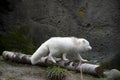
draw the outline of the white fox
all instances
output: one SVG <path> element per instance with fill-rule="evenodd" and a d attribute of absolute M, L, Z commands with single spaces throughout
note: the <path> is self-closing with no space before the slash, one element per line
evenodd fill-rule
<path fill-rule="evenodd" d="M 33 65 L 38 63 L 41 58 L 42 57 L 46 56 L 48 59 L 55 63 L 56 63 L 56 56 L 62 54 L 62 59 L 64 60 L 68 60 L 66 57 L 67 54 L 72 53 L 72 54 L 74 53 L 78 55 L 79 60 L 86 62 L 88 61 L 84 59 L 80 56 L 81 51 L 82 52 L 87 51 L 92 49 L 92 48 L 87 40 L 83 38 L 69 37 L 53 37 L 51 38 L 42 44 L 35 52 L 31 57 L 31 62 Z"/>

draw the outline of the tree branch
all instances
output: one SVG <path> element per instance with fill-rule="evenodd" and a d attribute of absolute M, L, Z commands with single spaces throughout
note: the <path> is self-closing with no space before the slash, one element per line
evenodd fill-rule
<path fill-rule="evenodd" d="M 57 61 L 57 63 L 56 64 L 51 62 L 52 61 L 50 61 L 43 57 L 44 58 L 40 58 L 42 59 L 38 62 L 39 63 L 35 65 L 40 66 L 58 66 L 66 68 L 66 69 L 78 71 L 82 70 L 82 72 L 95 75 L 100 75 L 103 73 L 103 69 L 100 67 L 100 65 L 91 64 L 87 63 L 82 63 L 78 62 L 68 61 L 61 60 Z M 7 51 L 3 51 L 3 54 L 2 55 L 5 60 L 9 60 L 14 62 L 27 64 L 31 64 L 31 63 L 30 59 L 31 55 L 27 55 L 22 53 L 16 52 Z"/>

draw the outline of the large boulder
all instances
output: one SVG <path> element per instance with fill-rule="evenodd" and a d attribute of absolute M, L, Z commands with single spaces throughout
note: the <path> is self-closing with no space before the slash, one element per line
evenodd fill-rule
<path fill-rule="evenodd" d="M 105 77 L 107 77 L 108 80 L 119 80 L 120 78 L 120 71 L 116 69 L 111 69 L 113 70 L 106 71 L 103 73 Z"/>
<path fill-rule="evenodd" d="M 36 48 L 41 45 L 41 43 L 54 36 L 72 36 L 81 37 L 85 38 L 90 41 L 90 42 L 93 47 L 91 54 L 87 53 L 81 55 L 84 57 L 86 57 L 89 59 L 97 59 L 101 61 L 107 60 L 115 55 L 120 52 L 119 47 L 120 49 L 120 31 L 119 27 L 120 22 L 119 21 L 120 17 L 119 10 L 120 12 L 119 1 L 117 0 L 67 0 L 1 0 L 1 4 L 6 4 L 4 5 L 0 5 L 1 6 L 0 11 L 0 16 L 2 16 L 1 20 L 0 21 L 0 38 L 2 35 L 2 37 L 10 34 L 17 30 L 21 29 L 21 26 L 24 30 L 24 27 L 22 26 L 26 26 L 30 28 L 30 30 L 25 37 L 27 37 L 27 35 L 31 35 L 32 38 L 29 44 L 33 44 Z M 5 44 L 3 44 L 8 42 L 5 42 L 0 40 L 0 45 L 2 50 L 6 49 Z M 25 38 L 28 39 L 29 41 L 29 38 Z M 21 34 L 24 35 L 24 33 Z M 4 47 L 1 46 L 5 45 L 4 46 Z"/>

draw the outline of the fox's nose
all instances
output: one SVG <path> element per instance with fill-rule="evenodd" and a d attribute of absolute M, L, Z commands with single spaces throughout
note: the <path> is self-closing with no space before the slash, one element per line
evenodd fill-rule
<path fill-rule="evenodd" d="M 90 45 L 89 50 L 92 50 L 92 47 Z"/>

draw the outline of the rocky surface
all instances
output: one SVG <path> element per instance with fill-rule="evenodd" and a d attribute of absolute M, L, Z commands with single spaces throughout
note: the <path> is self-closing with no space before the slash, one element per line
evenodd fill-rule
<path fill-rule="evenodd" d="M 25 25 L 31 29 L 25 35 L 23 32 L 22 37 L 24 40 L 24 37 L 27 43 L 29 39 L 31 41 L 25 45 L 30 44 L 29 47 L 32 44 L 37 48 L 41 43 L 45 41 L 49 38 L 55 36 L 70 36 L 83 37 L 89 40 L 91 44 L 93 47 L 93 51 L 89 53 L 82 54 L 82 56 L 91 60 L 92 59 L 96 59 L 100 61 L 104 61 L 108 60 L 113 57 L 117 54 L 119 54 L 120 52 L 119 47 L 120 49 L 120 27 L 119 29 L 120 21 L 119 23 L 120 16 L 119 11 L 120 13 L 119 0 L 68 0 L 11 0 L 0 0 L 0 17 L 1 15 L 0 22 L 0 39 L 2 36 L 3 38 L 1 39 L 0 40 L 0 44 L 1 52 L 6 49 L 11 51 L 13 47 L 14 48 L 18 48 L 17 47 L 13 45 L 17 45 L 22 43 L 25 42 L 17 39 L 16 38 L 16 37 L 11 39 L 12 43 L 6 40 L 6 42 L 5 41 L 3 36 L 9 35 L 10 34 L 18 30 L 22 27 L 24 29 Z M 23 50 L 24 49 L 28 48 L 26 49 L 30 50 L 34 48 L 30 48 L 23 45 L 21 45 Z M 9 44 L 7 48 L 5 43 L 7 43 L 8 45 Z M 28 37 L 29 34 L 32 37 Z M 10 39 L 9 37 L 5 39 Z M 20 36 L 21 38 L 21 35 L 17 35 Z M 12 44 L 12 48 L 11 47 Z"/>
<path fill-rule="evenodd" d="M 119 80 L 120 78 L 120 71 L 116 69 L 112 69 L 112 70 L 105 71 L 104 74 L 108 79 L 113 80 Z"/>
<path fill-rule="evenodd" d="M 47 71 L 46 73 L 47 68 L 45 67 L 31 66 L 33 65 L 21 64 L 12 62 L 4 61 L 2 57 L 0 55 L 0 80 L 49 80 L 47 77 Z M 81 76 L 80 73 L 75 72 L 71 71 L 68 71 L 71 73 L 63 80 L 80 80 Z M 86 80 L 102 80 L 104 79 L 100 78 L 90 75 L 86 74 L 83 74 L 83 79 Z"/>
<path fill-rule="evenodd" d="M 45 68 L 40 67 L 42 68 L 40 68 L 36 66 L 33 66 L 24 64 L 20 64 L 9 62 L 7 62 L 1 61 L 0 66 L 1 75 L 0 76 L 0 80 L 46 80 L 46 73 Z M 0 56 L 0 61 L 2 59 Z"/>

